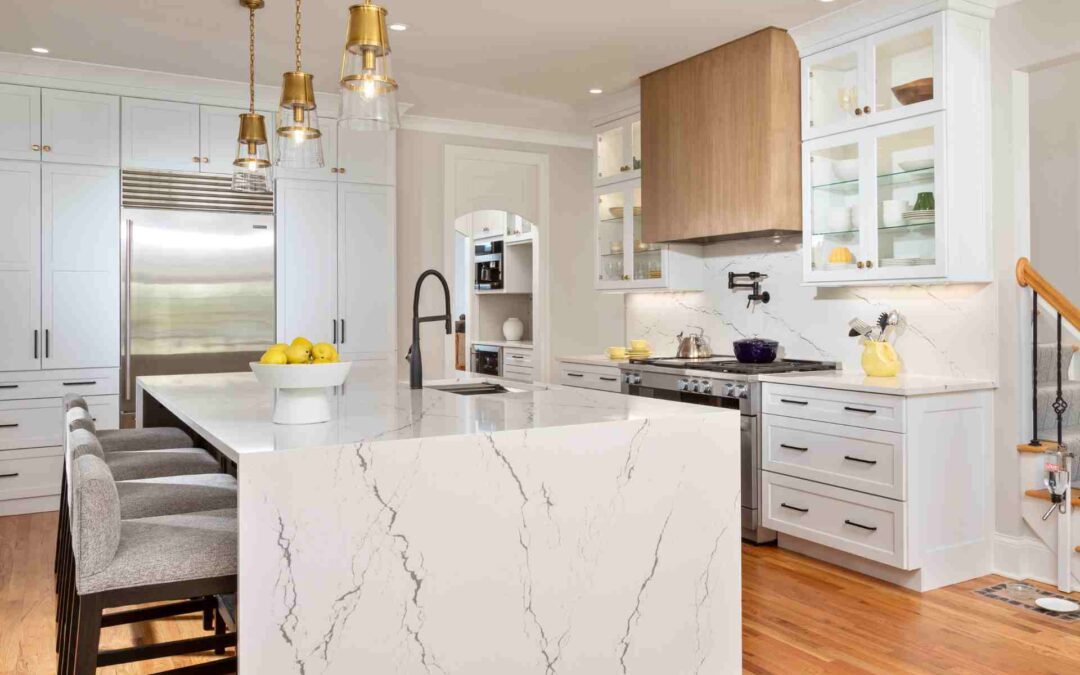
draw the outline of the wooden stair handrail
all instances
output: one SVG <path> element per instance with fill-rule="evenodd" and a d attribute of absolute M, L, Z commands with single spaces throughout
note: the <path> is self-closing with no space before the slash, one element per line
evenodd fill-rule
<path fill-rule="evenodd" d="M 1080 309 L 1075 305 L 1033 268 L 1028 258 L 1022 256 L 1018 261 L 1016 267 L 1016 277 L 1018 284 L 1022 287 L 1030 287 L 1036 292 L 1067 321 L 1076 328 L 1080 330 Z"/>

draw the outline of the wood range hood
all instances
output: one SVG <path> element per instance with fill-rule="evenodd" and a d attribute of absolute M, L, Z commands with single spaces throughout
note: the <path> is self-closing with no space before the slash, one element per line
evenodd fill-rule
<path fill-rule="evenodd" d="M 801 232 L 800 60 L 794 42 L 785 30 L 770 27 L 641 77 L 642 163 L 643 203 L 647 205 L 647 216 L 643 219 L 642 237 L 645 242 L 709 242 Z"/>

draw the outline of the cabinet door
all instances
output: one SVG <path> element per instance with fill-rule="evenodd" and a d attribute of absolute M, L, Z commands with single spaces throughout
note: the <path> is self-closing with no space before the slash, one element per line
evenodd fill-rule
<path fill-rule="evenodd" d="M 339 181 L 385 185 L 392 185 L 396 183 L 396 131 L 357 131 L 346 128 L 339 128 L 337 143 L 337 164 Z"/>
<path fill-rule="evenodd" d="M 333 323 L 337 317 L 337 185 L 329 182 L 283 179 L 277 181 L 277 255 L 278 339 L 286 342 L 301 335 L 314 342 L 331 342 L 333 338 Z M 354 333 L 363 329 L 355 326 Z"/>
<path fill-rule="evenodd" d="M 232 174 L 233 169 L 232 163 L 236 157 L 239 126 L 239 115 L 246 112 L 246 109 L 200 106 L 200 172 L 224 174 Z"/>
<path fill-rule="evenodd" d="M 810 282 L 834 282 L 865 279 L 866 261 L 873 259 L 873 248 L 868 239 L 868 221 L 872 219 L 873 162 L 866 144 L 866 132 L 862 130 L 805 142 L 803 153 L 803 197 L 804 201 L 803 230 L 804 279 Z"/>
<path fill-rule="evenodd" d="M 40 310 L 41 246 L 40 211 L 41 166 L 36 162 L 0 161 L 0 224 L 0 333 L 0 371 L 23 370 L 37 370 L 40 366 Z"/>
<path fill-rule="evenodd" d="M 622 287 L 622 282 L 627 279 L 626 270 L 629 266 L 626 249 L 627 231 L 627 200 L 625 191 L 622 187 L 617 186 L 598 190 L 595 194 L 595 218 L 597 289 L 616 289 Z"/>
<path fill-rule="evenodd" d="M 275 167 L 275 177 L 313 180 L 336 181 L 338 173 L 338 131 L 337 120 L 332 118 L 320 118 L 320 126 L 324 166 L 320 168 L 302 169 L 293 169 L 281 167 Z M 276 132 L 272 129 L 268 129 L 268 134 L 276 141 Z"/>
<path fill-rule="evenodd" d="M 47 369 L 119 367 L 120 280 L 119 273 L 119 171 L 114 168 L 73 165 L 45 164 L 42 168 L 42 321 L 46 336 L 43 365 Z"/>
<path fill-rule="evenodd" d="M 862 105 L 872 105 L 873 114 L 864 121 L 868 123 L 880 123 L 933 111 L 943 108 L 944 94 L 944 55 L 943 42 L 945 13 L 941 12 L 867 37 L 867 60 L 870 65 L 868 80 L 869 96 Z"/>
<path fill-rule="evenodd" d="M 858 40 L 807 57 L 802 60 L 802 113 L 804 138 L 814 138 L 855 128 L 863 124 L 864 117 L 872 108 L 867 92 L 866 40 Z"/>
<path fill-rule="evenodd" d="M 609 123 L 596 129 L 594 160 L 595 170 L 594 179 L 595 185 L 605 185 L 615 182 L 639 178 L 641 166 L 641 128 L 640 115 L 636 114 Z"/>
<path fill-rule="evenodd" d="M 27 160 L 36 160 L 40 158 L 41 127 L 40 122 L 40 92 L 39 88 L 16 85 L 0 84 L 0 159 Z"/>
<path fill-rule="evenodd" d="M 341 184 L 338 188 L 338 293 L 340 318 L 338 339 L 340 351 L 356 358 L 384 357 L 394 351 L 396 340 L 396 255 L 395 192 L 392 186 Z"/>
<path fill-rule="evenodd" d="M 47 89 L 41 91 L 41 126 L 42 160 L 48 162 L 118 166 L 120 153 L 120 97 L 100 94 Z"/>
<path fill-rule="evenodd" d="M 200 164 L 199 106 L 195 104 L 132 98 L 125 97 L 122 101 L 122 164 L 124 168 L 134 168 L 191 171 L 197 170 Z"/>

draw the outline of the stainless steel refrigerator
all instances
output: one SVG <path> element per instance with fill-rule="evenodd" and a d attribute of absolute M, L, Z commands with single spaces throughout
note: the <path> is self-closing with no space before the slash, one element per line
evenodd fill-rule
<path fill-rule="evenodd" d="M 137 171 L 123 172 L 121 336 L 121 427 L 134 426 L 136 377 L 150 375 L 245 371 L 275 339 L 274 248 L 273 194 L 267 193 L 232 193 L 228 176 Z"/>

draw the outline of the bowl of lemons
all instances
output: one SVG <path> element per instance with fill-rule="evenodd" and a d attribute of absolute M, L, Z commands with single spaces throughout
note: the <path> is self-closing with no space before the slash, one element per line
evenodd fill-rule
<path fill-rule="evenodd" d="M 334 346 L 327 343 L 313 343 L 303 337 L 297 337 L 290 344 L 280 343 L 269 347 L 257 363 L 249 364 L 256 378 L 262 384 L 276 390 L 273 421 L 278 424 L 311 424 L 325 422 L 331 419 L 330 390 L 343 384 L 349 373 L 351 362 L 341 362 Z"/>

